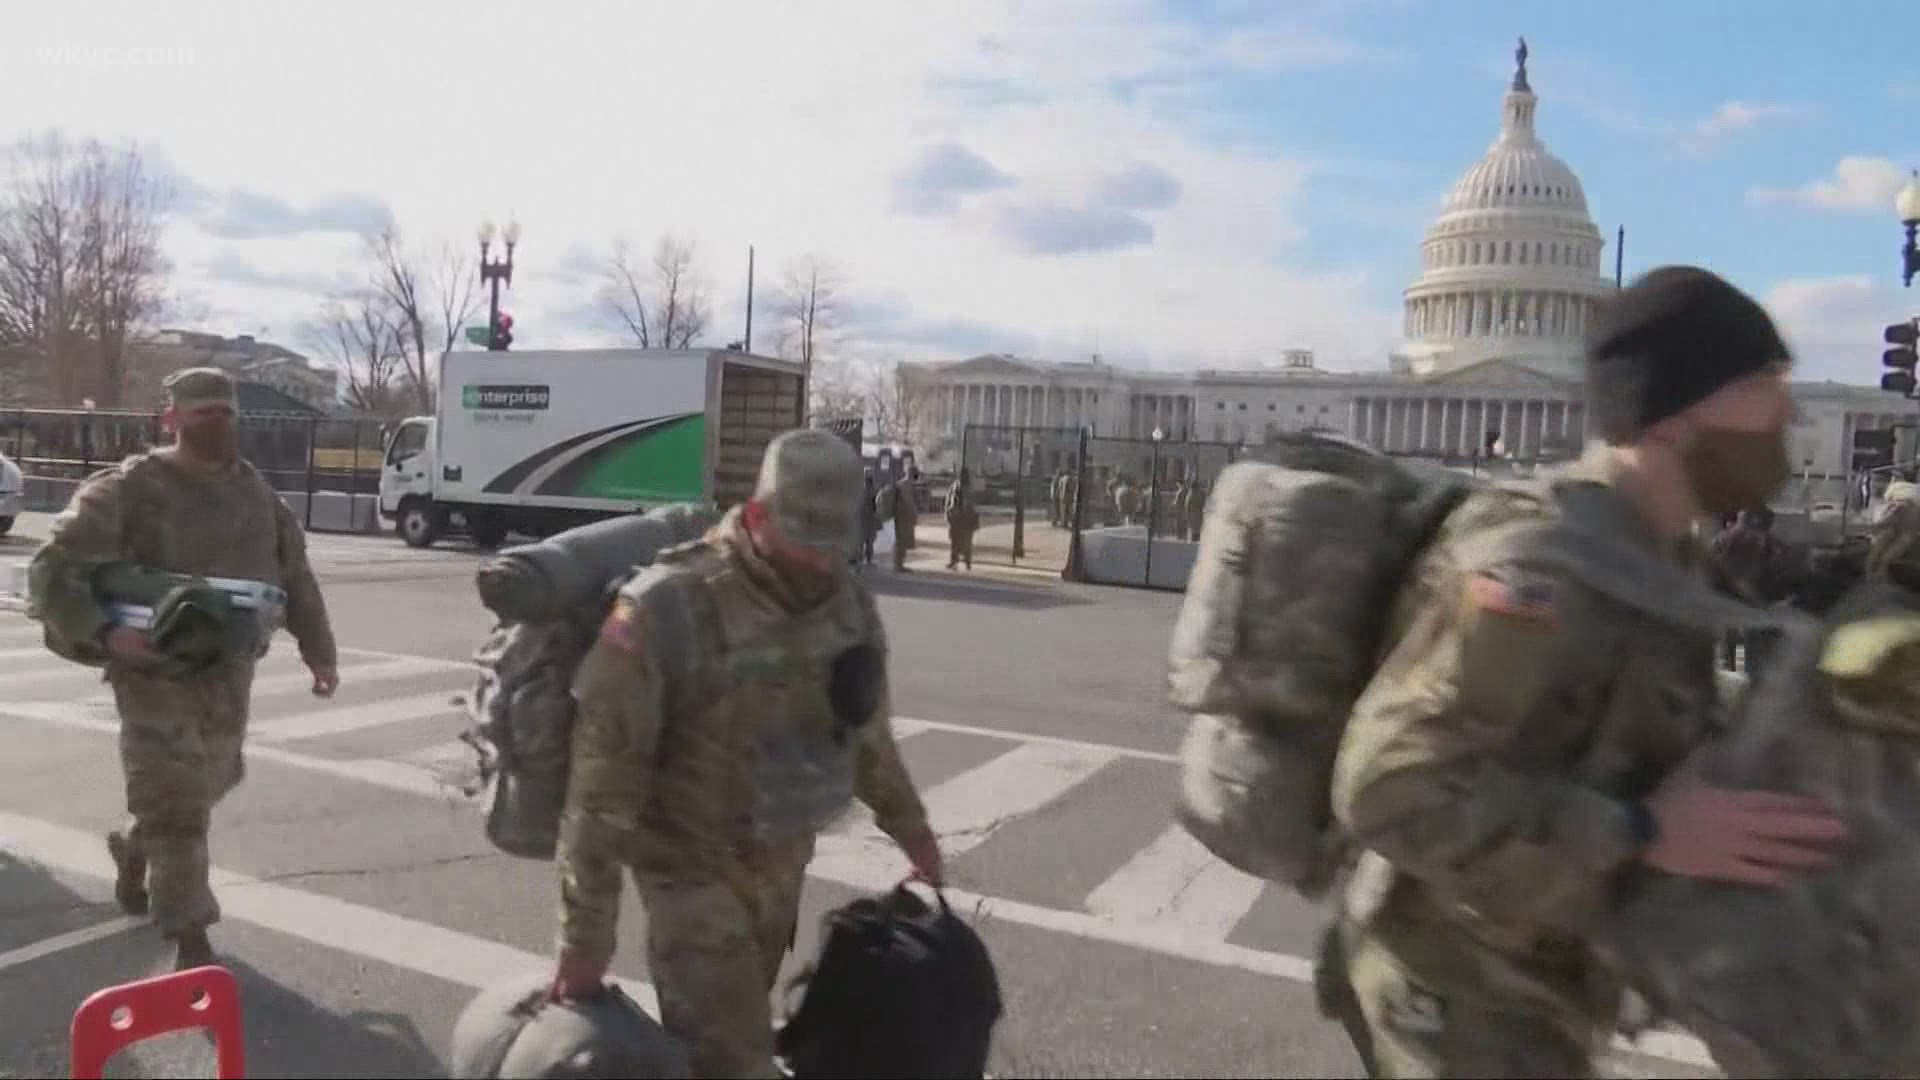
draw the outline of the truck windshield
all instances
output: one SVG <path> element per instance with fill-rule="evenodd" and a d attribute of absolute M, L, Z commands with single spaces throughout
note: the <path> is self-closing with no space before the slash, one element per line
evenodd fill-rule
<path fill-rule="evenodd" d="M 413 423 L 403 425 L 396 433 L 388 455 L 388 463 L 396 465 L 418 454 L 426 447 L 427 430 L 425 424 Z"/>

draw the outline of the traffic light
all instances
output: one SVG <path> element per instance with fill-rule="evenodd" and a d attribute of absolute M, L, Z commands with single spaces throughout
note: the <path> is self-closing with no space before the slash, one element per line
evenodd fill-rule
<path fill-rule="evenodd" d="M 1920 319 L 1886 326 L 1883 340 L 1895 346 L 1883 352 L 1883 365 L 1891 370 L 1882 375 L 1881 383 L 1882 389 L 1906 395 L 1912 394 L 1916 386 L 1915 366 L 1920 359 L 1915 347 L 1920 340 Z"/>
<path fill-rule="evenodd" d="M 499 312 L 494 329 L 492 348 L 496 351 L 503 351 L 508 349 L 513 340 L 512 330 L 513 324 L 513 318 L 508 312 Z"/>

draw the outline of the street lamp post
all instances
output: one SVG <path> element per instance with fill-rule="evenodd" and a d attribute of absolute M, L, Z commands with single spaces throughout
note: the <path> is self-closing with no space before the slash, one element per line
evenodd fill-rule
<path fill-rule="evenodd" d="M 1151 431 L 1152 452 L 1149 482 L 1149 500 L 1145 560 L 1145 584 L 1152 585 L 1151 565 L 1159 504 L 1158 498 L 1160 474 L 1160 446 L 1166 435 L 1162 428 L 1156 427 Z"/>
<path fill-rule="evenodd" d="M 489 250 L 496 232 L 493 223 L 488 219 L 477 228 L 480 247 L 480 274 L 482 281 L 491 285 L 490 311 L 488 327 L 488 350 L 501 352 L 505 344 L 501 341 L 499 300 L 501 283 L 505 281 L 510 287 L 513 265 L 513 255 L 520 236 L 520 227 L 518 221 L 510 220 L 499 232 L 505 246 L 505 258 L 498 260 L 489 260 Z"/>
<path fill-rule="evenodd" d="M 1916 241 L 1916 235 L 1920 230 L 1920 169 L 1915 169 L 1909 181 L 1896 197 L 1895 204 L 1896 213 L 1905 228 L 1905 242 L 1902 253 L 1903 259 L 1903 286 L 1910 287 L 1915 276 L 1920 274 L 1920 245 Z"/>

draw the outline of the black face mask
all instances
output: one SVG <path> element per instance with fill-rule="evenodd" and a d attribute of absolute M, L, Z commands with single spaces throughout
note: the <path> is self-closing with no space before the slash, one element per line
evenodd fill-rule
<path fill-rule="evenodd" d="M 1683 468 L 1703 510 L 1714 515 L 1761 509 L 1780 491 L 1792 473 L 1785 430 L 1749 432 L 1715 429 L 1701 432 L 1683 458 Z"/>

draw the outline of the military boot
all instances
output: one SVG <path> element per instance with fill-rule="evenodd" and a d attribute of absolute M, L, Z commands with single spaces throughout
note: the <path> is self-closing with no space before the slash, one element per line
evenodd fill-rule
<path fill-rule="evenodd" d="M 181 933 L 173 938 L 176 945 L 175 971 L 182 971 L 204 966 L 215 965 L 217 961 L 205 929 L 195 929 Z"/>
<path fill-rule="evenodd" d="M 146 885 L 147 864 L 145 858 L 135 847 L 125 833 L 117 830 L 107 834 L 107 845 L 117 870 L 114 888 L 115 899 L 125 913 L 136 916 L 145 915 L 149 908 L 149 897 Z"/>

